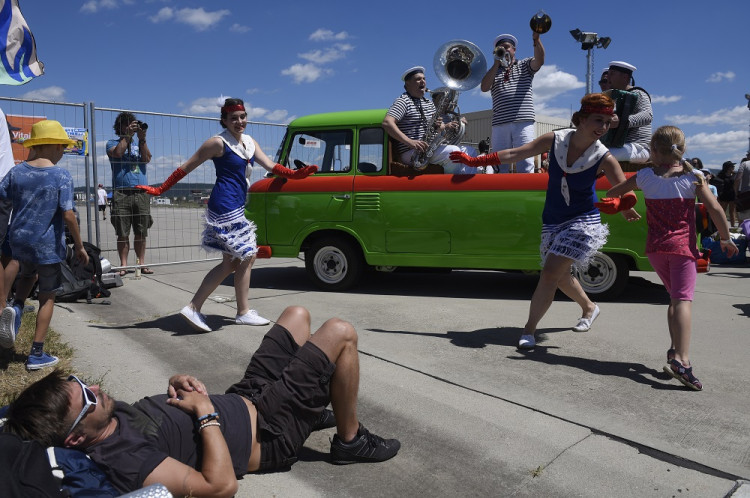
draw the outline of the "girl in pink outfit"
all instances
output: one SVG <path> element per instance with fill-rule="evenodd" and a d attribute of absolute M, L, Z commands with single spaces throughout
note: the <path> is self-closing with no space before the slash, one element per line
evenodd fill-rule
<path fill-rule="evenodd" d="M 650 142 L 651 160 L 656 166 L 639 170 L 637 174 L 610 189 L 606 196 L 616 197 L 637 187 L 643 191 L 646 204 L 648 231 L 646 250 L 649 260 L 670 294 L 670 303 L 667 315 L 671 343 L 667 355 L 668 364 L 664 367 L 665 371 L 691 389 L 702 390 L 702 383 L 694 376 L 689 358 L 689 349 L 691 333 L 691 311 L 697 272 L 696 261 L 698 257 L 695 218 L 695 196 L 704 203 L 721 236 L 721 249 L 730 256 L 737 253 L 738 249 L 731 239 L 726 218 L 722 209 L 708 188 L 701 171 L 693 169 L 689 162 L 683 159 L 685 140 L 683 132 L 675 126 L 663 126 L 656 130 Z"/>

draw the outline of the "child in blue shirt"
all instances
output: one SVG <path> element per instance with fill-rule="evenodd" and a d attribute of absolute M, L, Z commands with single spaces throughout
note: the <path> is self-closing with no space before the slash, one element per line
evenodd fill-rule
<path fill-rule="evenodd" d="M 14 167 L 0 182 L 0 199 L 10 199 L 12 203 L 12 216 L 8 236 L 14 259 L 19 260 L 21 279 L 17 286 L 16 297 L 25 298 L 29 293 L 37 275 L 39 286 L 39 306 L 33 343 L 26 365 L 27 370 L 36 370 L 54 365 L 58 362 L 58 358 L 43 352 L 44 342 L 53 312 L 56 292 L 62 285 L 61 263 L 66 257 L 66 250 L 64 225 L 66 225 L 74 241 L 75 255 L 82 263 L 88 263 L 88 256 L 83 246 L 73 208 L 73 183 L 70 172 L 55 165 L 62 157 L 65 147 L 76 142 L 69 139 L 59 122 L 52 120 L 45 120 L 33 124 L 31 132 L 31 138 L 23 142 L 24 146 L 33 148 L 33 158 Z M 6 307 L 0 316 L 0 347 L 9 348 L 13 346 L 18 330 L 23 302 L 18 300 L 11 306 Z M 16 276 L 10 275 L 11 280 Z"/>

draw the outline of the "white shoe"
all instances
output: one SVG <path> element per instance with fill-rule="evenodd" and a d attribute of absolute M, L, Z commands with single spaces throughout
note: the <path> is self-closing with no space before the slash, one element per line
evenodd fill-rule
<path fill-rule="evenodd" d="M 236 324 L 253 325 L 267 325 L 271 321 L 258 315 L 257 311 L 250 309 L 246 314 L 242 315 L 236 315 L 235 320 Z"/>
<path fill-rule="evenodd" d="M 600 312 L 598 305 L 595 305 L 595 308 L 591 316 L 592 317 L 587 318 L 583 317 L 579 318 L 577 325 L 572 328 L 573 331 L 580 332 L 589 331 L 594 321 L 598 316 Z"/>
<path fill-rule="evenodd" d="M 205 316 L 199 312 L 193 309 L 188 306 L 185 306 L 180 313 L 185 320 L 194 328 L 197 330 L 205 332 L 210 332 L 213 330 L 205 323 Z"/>
<path fill-rule="evenodd" d="M 535 336 L 533 335 L 522 335 L 519 340 L 518 347 L 520 349 L 530 349 L 535 347 L 536 343 Z"/>
<path fill-rule="evenodd" d="M 16 316 L 17 313 L 15 308 L 11 306 L 7 306 L 2 311 L 0 318 L 0 347 L 7 349 L 13 348 L 15 339 L 18 332 L 15 328 Z"/>

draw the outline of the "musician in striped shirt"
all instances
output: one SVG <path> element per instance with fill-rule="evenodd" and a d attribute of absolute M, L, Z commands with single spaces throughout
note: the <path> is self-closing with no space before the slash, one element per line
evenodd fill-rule
<path fill-rule="evenodd" d="M 651 140 L 652 130 L 651 124 L 653 117 L 650 95 L 642 88 L 634 86 L 635 82 L 632 75 L 636 67 L 626 62 L 620 61 L 613 61 L 609 64 L 608 79 L 611 89 L 635 93 L 637 98 L 631 112 L 626 117 L 620 117 L 621 111 L 617 108 L 615 117 L 609 127 L 614 130 L 619 127 L 627 127 L 624 144 L 620 147 L 609 147 L 610 153 L 619 161 L 628 161 L 634 163 L 644 163 L 648 161 L 650 156 L 649 149 L 649 144 Z"/>
<path fill-rule="evenodd" d="M 404 82 L 405 92 L 396 99 L 388 110 L 382 124 L 387 133 L 397 141 L 396 148 L 398 160 L 404 164 L 413 165 L 416 153 L 425 151 L 430 146 L 424 139 L 436 110 L 434 103 L 425 97 L 427 89 L 423 66 L 415 66 L 405 71 L 401 78 Z M 439 145 L 430 159 L 429 163 L 442 165 L 445 173 L 459 173 L 459 168 L 449 159 L 449 154 L 454 151 L 461 151 L 458 147 L 451 145 Z M 437 126 L 445 126 L 441 121 L 437 121 Z M 458 123 L 452 123 L 447 126 L 458 126 Z"/>
<path fill-rule="evenodd" d="M 492 151 L 498 151 L 519 147 L 534 140 L 535 136 L 535 117 L 532 86 L 532 80 L 544 63 L 545 53 L 539 33 L 533 32 L 534 56 L 519 61 L 515 59 L 517 40 L 512 34 L 500 34 L 494 39 L 494 52 L 496 56 L 494 63 L 483 78 L 480 87 L 483 92 L 491 91 L 493 106 L 492 131 Z M 516 172 L 534 172 L 533 157 L 516 162 Z M 501 164 L 498 169 L 502 173 L 510 172 L 510 164 Z M 504 50 L 504 56 L 500 57 L 497 52 L 500 47 Z"/>

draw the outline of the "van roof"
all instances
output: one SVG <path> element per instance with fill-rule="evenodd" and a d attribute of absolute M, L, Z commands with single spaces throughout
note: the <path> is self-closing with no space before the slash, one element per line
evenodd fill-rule
<path fill-rule="evenodd" d="M 373 109 L 371 110 L 343 111 L 339 112 L 324 113 L 307 115 L 296 119 L 289 123 L 289 127 L 295 128 L 300 127 L 338 126 L 343 125 L 350 126 L 381 125 L 388 109 Z"/>

